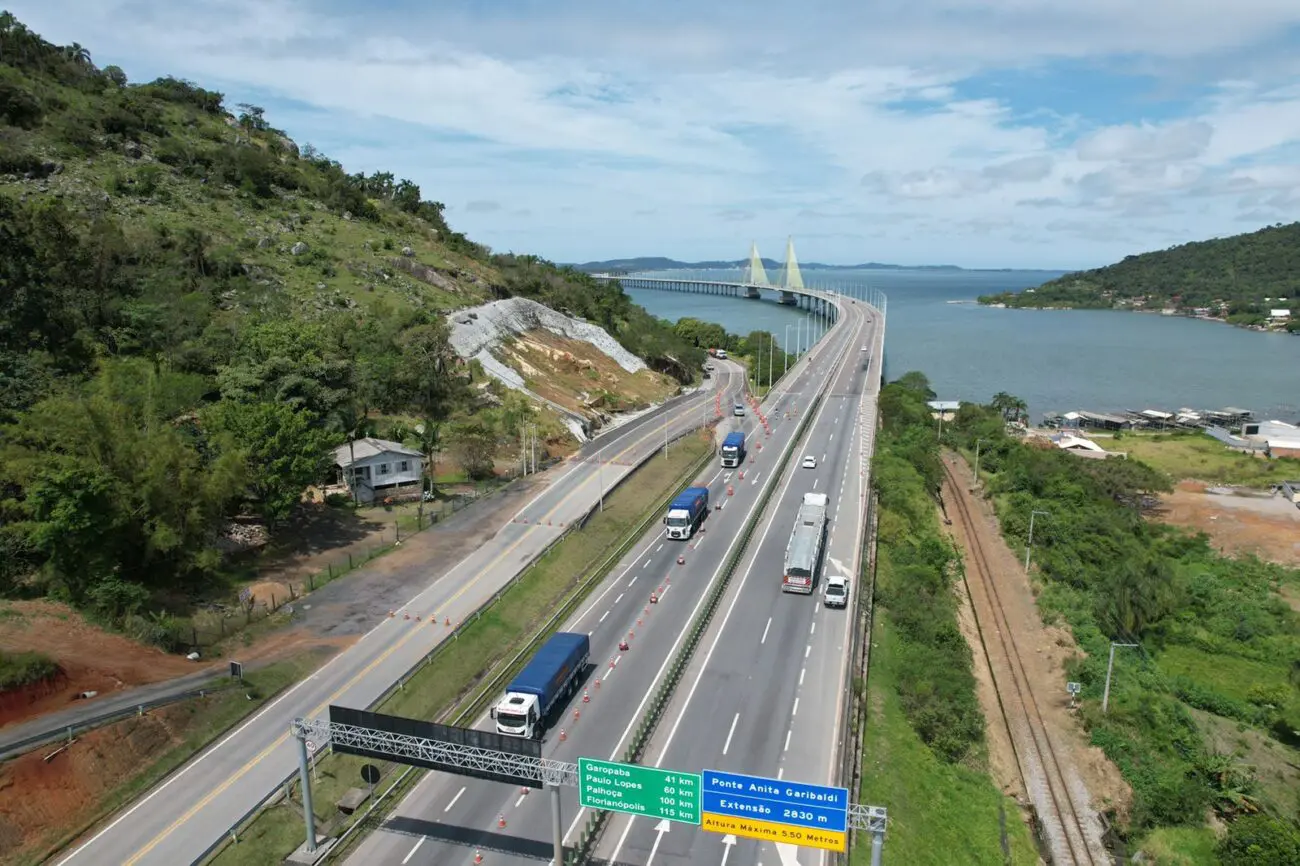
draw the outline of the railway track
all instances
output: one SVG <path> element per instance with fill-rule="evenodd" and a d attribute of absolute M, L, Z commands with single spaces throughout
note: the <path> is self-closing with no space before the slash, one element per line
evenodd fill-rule
<path fill-rule="evenodd" d="M 1044 720 L 1016 640 L 1014 626 L 1007 615 L 975 517 L 962 491 L 961 483 L 946 457 L 942 462 L 949 485 L 954 492 L 953 501 L 969 542 L 968 568 L 962 573 L 985 656 L 991 671 L 1002 720 L 1008 732 L 1024 788 L 1033 803 L 1052 864 L 1056 866 L 1100 866 L 1111 862 L 1102 846 L 1099 829 L 1091 827 L 1086 811 L 1078 807 Z M 971 592 L 973 580 L 981 590 L 980 597 Z"/>

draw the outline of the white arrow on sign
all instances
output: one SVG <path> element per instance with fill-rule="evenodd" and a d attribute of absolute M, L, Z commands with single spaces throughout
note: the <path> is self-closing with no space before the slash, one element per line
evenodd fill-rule
<path fill-rule="evenodd" d="M 842 574 L 847 574 L 848 570 L 841 561 L 833 557 L 828 556 L 827 558 Z"/>
<path fill-rule="evenodd" d="M 798 851 L 798 847 L 794 845 L 785 843 L 774 843 L 782 866 L 800 866 L 797 857 Z"/>
<path fill-rule="evenodd" d="M 656 838 L 653 844 L 648 858 L 646 862 L 646 866 L 650 866 L 652 862 L 663 837 L 670 829 L 670 823 L 667 819 L 662 819 L 655 827 Z"/>
<path fill-rule="evenodd" d="M 725 866 L 733 846 L 738 843 L 735 836 L 731 834 L 728 834 L 723 838 L 722 843 L 725 847 L 721 863 L 721 866 Z"/>

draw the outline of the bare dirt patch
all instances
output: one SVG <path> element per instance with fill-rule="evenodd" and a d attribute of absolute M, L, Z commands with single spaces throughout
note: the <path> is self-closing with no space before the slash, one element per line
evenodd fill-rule
<path fill-rule="evenodd" d="M 54 682 L 8 693 L 0 701 L 0 726 L 66 707 L 77 693 L 96 690 L 100 695 L 195 672 L 199 666 L 184 659 L 141 644 L 93 625 L 80 614 L 63 604 L 46 600 L 5 602 L 0 607 L 0 649 L 8 651 L 37 651 L 52 657 L 62 670 L 62 675 Z"/>
<path fill-rule="evenodd" d="M 1153 516 L 1161 522 L 1206 533 L 1215 549 L 1227 555 L 1253 554 L 1264 560 L 1292 566 L 1300 566 L 1300 509 L 1280 495 L 1268 496 L 1209 492 L 1216 489 L 1196 481 L 1183 481 L 1178 484 L 1174 492 L 1161 496 L 1161 506 Z"/>
<path fill-rule="evenodd" d="M 586 342 L 563 337 L 544 330 L 534 330 L 521 335 L 512 344 L 503 344 L 497 350 L 503 361 L 521 374 L 530 390 L 559 405 L 590 418 L 610 413 L 641 408 L 668 398 L 676 389 L 676 383 L 667 376 L 648 370 L 630 373 L 614 360 Z"/>
<path fill-rule="evenodd" d="M 1044 625 L 1037 611 L 1034 590 L 1019 561 L 1004 541 L 990 503 L 969 492 L 974 478 L 967 463 L 945 456 L 959 483 L 955 486 L 945 483 L 943 491 L 945 502 L 954 503 L 959 496 L 967 505 L 974 525 L 964 525 L 955 503 L 948 506 L 953 536 L 964 555 L 975 610 L 993 661 L 993 674 L 1004 703 L 1018 699 L 1009 675 L 1012 663 L 998 656 L 999 640 L 993 607 L 995 603 L 1006 613 L 1003 621 L 1014 624 L 1013 646 L 1019 659 L 1016 669 L 1033 700 L 1022 713 L 1031 713 L 1033 704 L 1060 763 L 1066 781 L 1080 805 L 1097 814 L 1113 813 L 1125 817 L 1131 808 L 1132 792 L 1120 773 L 1099 748 L 1089 745 L 1087 735 L 1077 723 L 1065 691 L 1065 662 L 1080 653 L 1066 629 Z M 972 535 L 976 535 L 987 561 L 997 595 L 995 599 L 976 578 Z M 1002 710 L 995 696 L 990 704 L 988 690 L 981 688 L 978 693 L 990 728 L 1003 724 Z M 1011 736 L 1023 763 L 1032 746 L 1018 741 L 1026 734 L 1013 721 Z M 977 640 L 971 647 L 979 662 L 985 650 Z"/>

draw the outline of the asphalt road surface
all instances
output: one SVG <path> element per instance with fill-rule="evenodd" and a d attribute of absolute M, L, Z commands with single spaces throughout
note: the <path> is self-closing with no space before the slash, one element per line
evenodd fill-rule
<path fill-rule="evenodd" d="M 807 406 L 843 358 L 850 368 L 866 360 L 858 345 L 863 339 L 862 305 L 846 305 L 850 314 L 764 405 L 772 430 L 770 438 L 755 428 L 752 416 L 744 418 L 753 460 L 740 471 L 710 466 L 695 483 L 709 485 L 711 503 L 725 503 L 704 524 L 704 532 L 687 542 L 665 540 L 659 527 L 647 533 L 564 629 L 589 632 L 596 667 L 585 684 L 590 701 L 577 697 L 546 737 L 544 756 L 574 762 L 580 756 L 617 760 L 726 559 L 740 529 L 752 513 L 771 470 L 787 448 Z M 765 520 L 732 582 L 739 588 L 751 573 L 746 594 L 762 599 L 746 622 L 732 615 L 730 630 L 743 633 L 744 646 L 724 658 L 765 681 L 760 696 L 727 697 L 727 706 L 745 707 L 751 716 L 741 734 L 752 751 L 731 750 L 730 755 L 759 758 L 763 727 L 777 717 L 761 708 L 762 701 L 795 689 L 800 669 L 774 663 L 775 676 L 755 663 L 781 645 L 802 659 L 817 596 L 782 596 L 779 589 L 781 563 L 794 516 L 788 505 L 801 499 L 806 484 L 840 495 L 856 417 L 847 408 L 856 398 L 841 396 L 832 386 L 804 447 L 795 452 L 767 513 L 777 515 L 774 528 L 764 536 Z M 399 805 L 390 818 L 354 850 L 347 863 L 422 866 L 473 863 L 479 851 L 490 864 L 550 861 L 552 856 L 550 793 L 431 771 Z M 692 711 L 701 715 L 701 728 L 677 739 L 694 739 L 731 722 L 717 699 L 735 690 L 728 675 L 697 697 Z M 562 788 L 562 819 L 570 845 L 586 816 L 578 807 L 576 788 Z M 822 631 L 831 635 L 814 661 L 833 666 L 838 673 L 843 641 L 831 626 Z M 827 726 L 828 742 L 819 746 L 817 780 L 824 778 L 834 747 L 835 732 Z M 844 555 L 845 572 L 852 566 L 850 531 L 834 535 L 832 555 Z M 827 681 L 812 703 L 830 703 L 832 716 L 839 684 Z M 856 511 L 856 463 L 843 507 Z M 769 610 L 781 612 L 781 622 L 759 641 Z M 820 458 L 817 470 L 799 469 L 805 452 Z M 702 765 L 689 753 L 690 765 L 664 764 L 696 772 Z M 648 604 L 649 592 L 664 589 L 658 604 Z M 617 644 L 631 632 L 628 652 L 620 652 Z M 802 625 L 792 624 L 791 609 L 800 612 Z M 485 715 L 475 726 L 495 730 Z M 771 736 L 784 737 L 784 717 Z M 659 724 L 662 732 L 674 725 L 671 716 Z M 645 853 L 635 853 L 628 862 L 644 862 Z M 734 588 L 718 613 L 725 616 Z M 753 772 L 764 772 L 766 762 L 754 764 Z M 713 639 L 711 633 L 701 645 L 701 654 Z M 678 691 L 689 688 L 693 670 Z"/>
<path fill-rule="evenodd" d="M 631 471 L 635 459 L 663 448 L 665 423 L 669 438 L 696 427 L 713 414 L 716 390 L 722 390 L 724 405 L 742 390 L 745 376 L 739 365 L 714 361 L 717 371 L 702 390 L 680 397 L 584 446 L 571 461 L 571 468 L 528 504 L 487 543 L 448 570 L 431 563 L 428 584 L 391 618 L 385 617 L 358 641 L 165 780 L 57 862 L 74 866 L 99 866 L 105 864 L 174 866 L 196 862 L 260 801 L 297 769 L 297 755 L 288 731 L 294 716 L 323 717 L 330 703 L 365 708 L 452 631 L 442 624 L 447 617 L 455 624 L 482 604 L 597 501 L 600 484 L 608 490 Z"/>
<path fill-rule="evenodd" d="M 860 345 L 876 342 L 872 325 L 858 321 L 859 331 L 823 402 L 803 450 L 818 459 L 815 470 L 792 465 L 760 528 L 753 554 L 735 580 L 713 626 L 659 726 L 644 759 L 645 764 L 691 772 L 709 769 L 823 785 L 836 784 L 849 618 L 844 609 L 827 609 L 820 603 L 826 574 L 856 575 L 865 515 L 862 495 L 869 479 L 860 470 L 862 403 L 873 409 L 879 377 L 873 366 L 878 352 L 860 352 Z M 606 829 L 596 859 L 612 863 L 675 866 L 682 864 L 820 864 L 824 859 L 823 851 L 725 836 L 690 825 L 617 815 Z M 781 592 L 781 564 L 803 495 L 809 491 L 829 493 L 827 554 L 821 578 L 812 596 Z"/>

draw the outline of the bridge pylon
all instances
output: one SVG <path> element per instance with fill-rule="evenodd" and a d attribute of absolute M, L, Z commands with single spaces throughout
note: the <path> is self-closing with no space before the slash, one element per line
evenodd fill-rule
<path fill-rule="evenodd" d="M 781 287 L 788 289 L 801 289 L 805 288 L 795 254 L 792 236 L 787 239 L 786 257 L 781 277 Z"/>
<path fill-rule="evenodd" d="M 771 284 L 767 275 L 761 258 L 757 249 L 756 242 L 752 242 L 749 262 L 742 274 L 742 281 L 749 285 L 770 286 Z"/>

